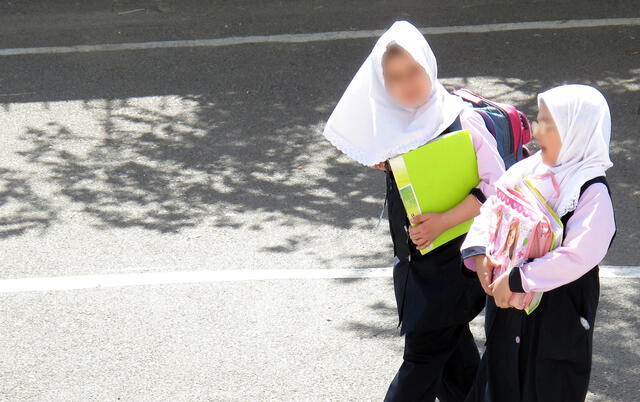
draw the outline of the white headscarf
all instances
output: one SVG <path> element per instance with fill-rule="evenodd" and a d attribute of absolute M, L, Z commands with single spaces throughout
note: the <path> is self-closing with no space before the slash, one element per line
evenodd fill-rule
<path fill-rule="evenodd" d="M 353 159 L 365 165 L 370 166 L 419 147 L 435 137 L 450 126 L 463 109 L 464 105 L 461 99 L 448 93 L 437 79 L 437 64 L 434 54 L 424 37 L 416 27 L 405 21 L 397 21 L 380 37 L 372 51 L 358 71 L 335 108 L 327 123 L 323 134 L 333 145 Z M 425 70 L 432 82 L 432 92 L 430 98 L 422 105 L 416 108 L 403 107 L 393 100 L 386 90 L 383 76 L 382 59 L 388 45 L 393 40 L 410 54 Z"/>
<path fill-rule="evenodd" d="M 560 187 L 559 198 L 549 200 L 551 205 L 560 217 L 576 208 L 581 186 L 590 179 L 605 175 L 605 171 L 613 165 L 609 157 L 609 148 L 611 129 L 611 121 L 609 108 L 606 99 L 597 89 L 584 85 L 564 85 L 549 90 L 538 95 L 538 107 L 543 101 L 549 110 L 560 135 L 562 145 L 554 167 L 543 164 L 540 151 L 526 159 L 515 164 L 499 179 L 498 183 L 513 186 L 523 177 L 530 174 L 553 173 Z"/>

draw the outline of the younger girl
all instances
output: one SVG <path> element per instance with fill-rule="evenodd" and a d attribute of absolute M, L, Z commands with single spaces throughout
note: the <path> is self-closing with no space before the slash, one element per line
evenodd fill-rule
<path fill-rule="evenodd" d="M 594 324 L 599 295 L 598 263 L 603 259 L 615 234 L 614 212 L 604 172 L 612 165 L 609 158 L 610 116 L 608 105 L 602 94 L 592 87 L 581 85 L 566 85 L 549 90 L 538 96 L 538 124 L 534 134 L 540 145 L 540 151 L 510 168 L 498 182 L 510 187 L 516 186 L 525 175 L 552 173 L 560 186 L 559 198 L 543 193 L 565 226 L 562 245 L 541 257 L 507 271 L 488 285 L 493 263 L 483 255 L 487 242 L 486 223 L 491 221 L 491 211 L 486 207 L 476 219 L 462 247 L 466 267 L 476 271 L 488 294 L 494 297 L 488 299 L 485 327 L 487 342 L 478 376 L 468 400 L 502 402 L 526 401 L 563 402 L 583 401 L 586 396 L 590 375 Z M 530 315 L 508 306 L 512 292 L 544 291 L 541 303 Z"/>
<path fill-rule="evenodd" d="M 443 402 L 463 400 L 473 381 L 479 360 L 479 355 L 468 324 L 484 307 L 484 295 L 478 282 L 463 275 L 460 249 L 464 236 L 454 239 L 423 256 L 418 250 L 425 248 L 443 231 L 477 215 L 482 201 L 493 193 L 493 182 L 504 172 L 504 164 L 496 149 L 496 141 L 487 130 L 481 117 L 471 109 L 466 109 L 459 98 L 448 93 L 438 81 L 435 56 L 422 34 L 408 22 L 401 21 L 394 24 L 378 41 L 350 84 L 327 122 L 324 134 L 336 147 L 360 163 L 386 170 L 388 214 L 395 255 L 394 286 L 401 330 L 405 337 L 404 361 L 390 386 L 385 399 L 389 401 L 434 401 L 437 396 Z M 443 133 L 464 128 L 469 129 L 477 156 L 480 184 L 457 206 L 443 213 L 429 213 L 416 217 L 416 227 L 410 227 L 393 175 L 386 162 L 390 158 L 416 148 Z"/>

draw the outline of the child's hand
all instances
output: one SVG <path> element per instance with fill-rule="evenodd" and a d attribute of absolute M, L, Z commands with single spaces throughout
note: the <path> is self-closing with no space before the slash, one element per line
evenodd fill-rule
<path fill-rule="evenodd" d="M 442 213 L 425 213 L 415 217 L 411 221 L 412 224 L 417 225 L 409 228 L 409 234 L 412 241 L 419 250 L 427 248 L 434 240 L 448 228 Z"/>
<path fill-rule="evenodd" d="M 509 270 L 507 270 L 498 277 L 494 282 L 489 285 L 489 288 L 492 289 L 495 302 L 496 306 L 503 308 L 510 308 L 510 300 L 512 293 L 509 287 Z"/>
<path fill-rule="evenodd" d="M 472 257 L 474 261 L 477 275 L 480 281 L 482 287 L 485 293 L 491 296 L 493 295 L 490 285 L 492 279 L 493 273 L 493 269 L 497 266 L 490 258 L 483 254 Z"/>

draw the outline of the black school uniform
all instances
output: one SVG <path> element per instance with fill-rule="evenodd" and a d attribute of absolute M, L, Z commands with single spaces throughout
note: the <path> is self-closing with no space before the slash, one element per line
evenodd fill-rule
<path fill-rule="evenodd" d="M 530 315 L 513 308 L 503 309 L 496 306 L 492 297 L 487 297 L 485 328 L 487 338 L 486 347 L 474 386 L 467 400 L 469 402 L 573 402 L 584 401 L 587 393 L 591 367 L 593 334 L 596 311 L 599 299 L 599 267 L 595 266 L 579 279 L 550 291 L 545 292 L 539 305 Z M 509 278 L 510 288 L 515 291 L 523 291 L 518 269 L 513 269 Z M 609 188 L 603 176 L 588 181 L 581 187 L 580 195 L 593 183 L 604 183 Z M 572 215 L 572 211 L 561 217 L 566 233 L 566 225 Z M 580 317 L 584 317 L 590 325 L 586 328 L 580 321 Z"/>
<path fill-rule="evenodd" d="M 485 297 L 478 280 L 463 275 L 460 248 L 466 236 L 460 236 L 422 256 L 408 236 L 409 222 L 392 173 L 387 168 L 387 200 L 389 224 L 394 247 L 395 261 L 393 272 L 394 287 L 401 331 L 405 336 L 404 362 L 389 387 L 385 401 L 433 401 L 436 395 L 441 402 L 463 401 L 472 384 L 480 360 L 478 351 L 468 324 L 484 307 Z M 444 133 L 461 129 L 460 122 L 458 118 Z M 482 203 L 485 196 L 475 188 L 472 192 Z"/>

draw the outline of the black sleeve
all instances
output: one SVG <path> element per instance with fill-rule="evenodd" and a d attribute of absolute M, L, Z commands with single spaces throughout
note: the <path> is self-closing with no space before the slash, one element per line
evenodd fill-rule
<path fill-rule="evenodd" d="M 509 287 L 511 291 L 512 292 L 516 292 L 523 293 L 525 292 L 523 288 L 521 278 L 520 271 L 520 267 L 517 266 L 512 268 L 509 274 Z"/>
<path fill-rule="evenodd" d="M 484 203 L 486 200 L 486 198 L 482 191 L 478 188 L 473 188 L 470 192 L 470 194 L 474 195 L 478 200 L 480 203 Z"/>

